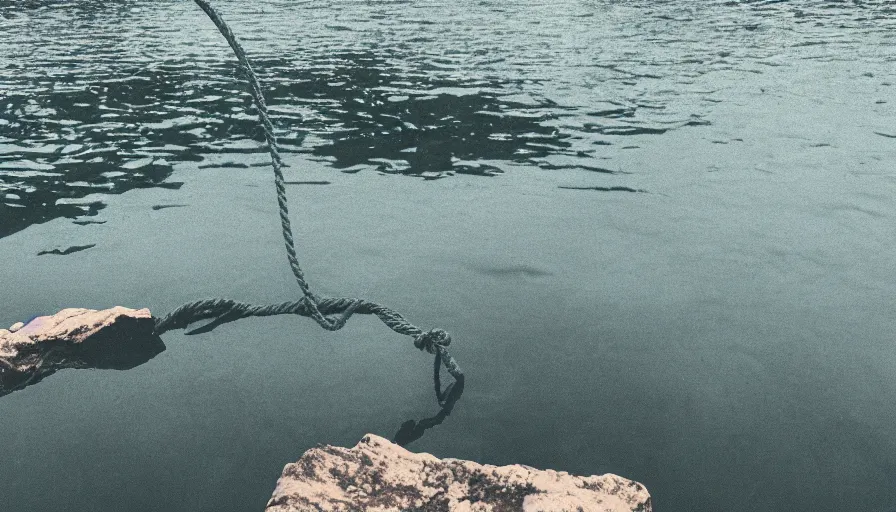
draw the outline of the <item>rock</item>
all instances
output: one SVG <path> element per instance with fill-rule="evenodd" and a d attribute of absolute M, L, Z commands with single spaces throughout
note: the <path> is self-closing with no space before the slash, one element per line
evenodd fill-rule
<path fill-rule="evenodd" d="M 427 453 L 413 453 L 378 436 L 367 434 L 353 449 L 328 446 L 320 446 L 307 451 L 297 462 L 287 465 L 266 508 L 266 512 L 296 512 L 308 510 L 331 511 L 402 511 L 406 510 L 447 511 L 519 511 L 652 512 L 651 497 L 642 484 L 611 474 L 583 477 L 550 470 L 541 470 L 521 465 L 499 467 L 454 459 L 439 459 Z"/>
<path fill-rule="evenodd" d="M 72 308 L 64 309 L 54 315 L 35 317 L 26 326 L 20 322 L 12 327 L 20 326 L 14 331 L 15 337 L 8 335 L 8 331 L 0 329 L 0 352 L 12 344 L 36 344 L 64 340 L 75 344 L 82 343 L 103 330 L 118 326 L 124 323 L 131 323 L 135 325 L 144 324 L 140 327 L 152 329 L 152 317 L 149 309 L 136 310 L 117 306 L 111 309 L 101 310 L 95 310 L 79 308 Z"/>
<path fill-rule="evenodd" d="M 164 344 L 153 332 L 153 319 L 148 309 L 134 310 L 118 306 L 104 310 L 79 309 L 75 308 L 65 309 L 54 315 L 37 317 L 26 324 L 16 323 L 8 330 L 0 328 L 0 396 L 35 383 L 61 369 L 75 368 L 129 369 L 145 362 L 164 350 Z"/>

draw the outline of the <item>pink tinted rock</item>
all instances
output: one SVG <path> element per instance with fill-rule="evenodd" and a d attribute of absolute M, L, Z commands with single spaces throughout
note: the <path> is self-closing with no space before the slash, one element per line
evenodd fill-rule
<path fill-rule="evenodd" d="M 109 309 L 99 310 L 76 308 L 64 309 L 54 315 L 37 317 L 15 331 L 16 335 L 28 337 L 33 343 L 37 343 L 55 340 L 64 340 L 74 343 L 80 343 L 104 329 L 110 328 L 117 323 L 127 319 L 151 321 L 152 316 L 149 310 L 145 308 L 138 310 L 117 306 Z M 0 330 L 0 346 L 3 346 L 4 330 Z"/>
<path fill-rule="evenodd" d="M 427 453 L 413 453 L 376 435 L 368 434 L 352 449 L 324 445 L 309 450 L 295 463 L 287 464 L 265 512 L 296 512 L 308 510 L 335 511 L 399 511 L 408 509 L 494 512 L 505 511 L 557 512 L 562 511 L 604 512 L 652 512 L 651 497 L 642 484 L 612 474 L 596 475 L 585 477 L 520 465 L 496 467 L 458 459 L 439 459 Z"/>

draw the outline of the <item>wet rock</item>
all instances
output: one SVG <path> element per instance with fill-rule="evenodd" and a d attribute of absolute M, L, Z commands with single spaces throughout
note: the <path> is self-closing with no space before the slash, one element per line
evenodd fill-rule
<path fill-rule="evenodd" d="M 98 310 L 72 308 L 62 310 L 54 315 L 37 317 L 25 324 L 19 322 L 6 329 L 0 329 L 0 396 L 33 384 L 61 369 L 70 368 L 129 369 L 145 362 L 164 350 L 164 344 L 153 332 L 153 320 L 148 309 L 135 310 L 118 306 L 110 309 Z"/>
<path fill-rule="evenodd" d="M 652 510 L 651 497 L 642 484 L 611 474 L 583 477 L 550 470 L 541 470 L 521 465 L 497 467 L 463 460 L 441 459 L 426 453 L 413 453 L 376 435 L 368 434 L 352 449 L 324 445 L 309 450 L 295 463 L 287 464 L 265 512 L 295 512 L 307 510 L 332 511 L 364 510 L 369 511 L 429 510 L 436 511 L 519 511 L 648 512 Z"/>

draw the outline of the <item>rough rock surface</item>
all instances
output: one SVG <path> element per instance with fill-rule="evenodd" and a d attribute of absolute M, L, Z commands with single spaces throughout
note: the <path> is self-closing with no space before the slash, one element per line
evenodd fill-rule
<path fill-rule="evenodd" d="M 164 350 L 164 345 L 158 337 L 153 334 L 153 321 L 149 309 L 135 310 L 118 306 L 107 310 L 97 310 L 73 308 L 65 309 L 54 315 L 37 317 L 26 324 L 19 322 L 6 329 L 0 329 L 0 396 L 32 384 L 63 368 L 97 368 L 128 369 L 143 363 Z"/>
<path fill-rule="evenodd" d="M 583 477 L 550 470 L 542 470 L 520 465 L 498 467 L 453 459 L 439 459 L 427 453 L 413 453 L 376 435 L 368 434 L 352 449 L 324 445 L 309 450 L 295 463 L 287 464 L 265 512 L 334 511 L 515 511 L 652 512 L 651 496 L 642 484 L 611 474 Z"/>

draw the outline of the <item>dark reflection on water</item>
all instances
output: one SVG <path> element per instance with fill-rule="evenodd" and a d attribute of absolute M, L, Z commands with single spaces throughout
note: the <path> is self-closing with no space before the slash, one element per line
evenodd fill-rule
<path fill-rule="evenodd" d="M 71 246 L 64 249 L 59 249 L 59 248 L 51 250 L 39 251 L 36 255 L 45 255 L 49 254 L 62 255 L 66 255 L 85 250 L 92 248 L 96 246 L 96 244 L 87 244 L 89 245 Z"/>
<path fill-rule="evenodd" d="M 389 63 L 409 58 L 393 51 L 382 49 L 378 52 L 339 53 L 314 64 L 307 70 L 296 69 L 285 62 L 265 62 L 264 69 L 277 70 L 277 78 L 288 80 L 271 86 L 272 103 L 284 105 L 293 102 L 316 104 L 318 119 L 305 123 L 305 127 L 318 132 L 328 144 L 316 145 L 313 154 L 332 159 L 336 168 L 364 167 L 374 163 L 379 171 L 413 175 L 452 173 L 487 175 L 501 171 L 496 166 L 476 162 L 482 160 L 502 160 L 530 164 L 551 154 L 563 154 L 571 145 L 564 140 L 571 136 L 543 123 L 558 117 L 549 104 L 527 104 L 502 99 L 501 89 L 514 85 L 477 79 L 446 79 L 422 73 L 406 73 Z M 292 125 L 299 126 L 302 120 L 299 116 L 283 113 Z"/>
<path fill-rule="evenodd" d="M 160 186 L 178 188 L 181 183 L 164 183 L 172 171 L 172 163 L 180 161 L 202 161 L 202 151 L 240 151 L 241 147 L 228 147 L 232 142 L 242 140 L 255 129 L 252 119 L 230 116 L 232 103 L 203 100 L 214 91 L 238 95 L 233 89 L 222 91 L 218 84 L 193 84 L 191 71 L 159 65 L 155 70 L 129 68 L 116 71 L 114 77 L 85 81 L 73 70 L 30 93 L 14 89 L 5 99 L 0 119 L 0 181 L 6 199 L 0 206 L 0 236 L 5 236 L 33 224 L 61 216 L 72 217 L 95 215 L 104 205 L 101 199 L 85 199 L 87 195 L 119 193 L 136 188 Z M 232 68 L 222 64 L 220 71 L 223 77 L 232 74 Z M 240 110 L 245 111 L 246 102 L 239 98 Z"/>
<path fill-rule="evenodd" d="M 423 437 L 426 431 L 443 423 L 453 410 L 455 405 L 460 399 L 463 393 L 465 382 L 464 380 L 460 380 L 452 384 L 445 397 L 444 402 L 436 415 L 416 421 L 412 419 L 405 421 L 399 428 L 393 438 L 393 442 L 402 446 L 406 446 Z"/>
<path fill-rule="evenodd" d="M 104 206 L 102 199 L 84 199 L 90 194 L 120 193 L 135 188 L 177 185 L 165 183 L 175 162 L 202 160 L 207 153 L 263 153 L 262 139 L 241 84 L 234 81 L 237 68 L 226 61 L 203 69 L 199 80 L 195 66 L 162 63 L 148 68 L 109 69 L 110 77 L 81 77 L 75 67 L 49 81 L 23 87 L 13 84 L 0 112 L 0 183 L 3 189 L 1 237 L 56 217 L 93 216 Z M 490 175 L 501 171 L 486 161 L 501 160 L 532 164 L 549 155 L 569 153 L 568 135 L 543 122 L 558 117 L 539 106 L 503 100 L 496 91 L 502 84 L 437 80 L 421 75 L 410 87 L 414 95 L 401 94 L 392 84 L 411 78 L 389 68 L 385 61 L 370 52 L 335 56 L 326 72 L 292 66 L 286 61 L 260 61 L 271 85 L 268 95 L 285 152 L 300 151 L 306 130 L 322 135 L 310 152 L 332 160 L 334 167 L 352 172 L 371 167 L 384 172 L 434 177 L 457 173 Z M 301 109 L 315 110 L 304 120 Z"/>
<path fill-rule="evenodd" d="M 256 153 L 262 166 L 262 140 L 236 65 L 224 42 L 212 33 L 186 34 L 167 25 L 166 15 L 182 17 L 194 25 L 205 21 L 187 5 L 172 3 L 117 2 L 109 6 L 88 2 L 33 1 L 3 8 L 2 45 L 13 50 L 0 63 L 0 219 L 0 237 L 57 217 L 95 216 L 104 206 L 103 196 L 143 187 L 180 186 L 166 182 L 176 162 L 201 161 L 209 153 Z M 409 38 L 405 43 L 328 51 L 324 46 L 299 56 L 287 50 L 253 57 L 265 84 L 284 152 L 309 152 L 348 173 L 368 169 L 435 179 L 458 173 L 487 176 L 500 173 L 506 163 L 546 169 L 578 169 L 610 174 L 618 171 L 595 163 L 597 148 L 612 144 L 612 137 L 663 133 L 672 128 L 693 124 L 700 116 L 691 112 L 672 120 L 651 119 L 649 111 L 664 107 L 641 100 L 608 99 L 596 110 L 595 105 L 565 106 L 542 93 L 549 80 L 494 72 L 471 72 L 461 56 L 421 56 L 419 46 L 429 40 Z M 483 48 L 471 56 L 490 66 L 505 65 L 507 58 Z M 252 48 L 265 35 L 248 29 L 242 34 Z M 625 79 L 658 78 L 649 73 L 622 72 Z M 617 67 L 607 66 L 608 74 L 621 74 Z"/>

